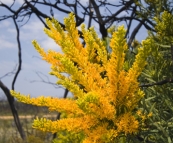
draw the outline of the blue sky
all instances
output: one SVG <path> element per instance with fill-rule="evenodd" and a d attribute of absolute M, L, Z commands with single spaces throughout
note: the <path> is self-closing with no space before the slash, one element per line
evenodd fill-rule
<path fill-rule="evenodd" d="M 48 77 L 53 84 L 58 80 L 54 77 L 49 75 L 48 72 L 50 72 L 50 65 L 44 61 L 40 59 L 39 55 L 36 51 L 31 43 L 32 40 L 37 40 L 40 45 L 47 50 L 48 49 L 53 49 L 59 52 L 61 51 L 58 45 L 51 39 L 43 32 L 44 26 L 33 14 L 30 21 L 25 25 L 20 28 L 20 36 L 22 51 L 22 69 L 17 79 L 15 86 L 15 90 L 20 92 L 24 94 L 29 94 L 32 96 L 37 96 L 41 95 L 50 96 L 62 97 L 64 89 L 60 88 L 56 88 L 50 84 L 42 83 L 40 77 L 35 73 L 40 72 L 47 76 L 40 75 L 46 82 Z M 16 30 L 13 23 L 12 19 L 7 19 L 9 20 L 0 21 L 0 78 L 7 73 L 12 71 L 18 63 L 18 56 L 16 36 Z M 0 80 L 11 90 L 11 85 L 14 74 L 3 78 Z M 144 39 L 147 35 L 147 33 L 143 27 L 138 34 L 137 39 L 140 40 Z M 64 16 L 68 15 L 56 14 L 55 12 L 55 17 L 62 22 Z M 5 3 L 11 4 L 13 0 L 0 0 Z M 22 0 L 16 0 L 16 7 L 24 1 Z M 0 8 L 0 15 L 7 12 L 4 9 Z M 92 22 L 92 27 L 93 25 L 98 32 L 98 25 Z M 3 91 L 0 88 L 0 96 L 3 95 Z M 84 22 L 87 23 L 88 19 Z M 87 0 L 83 0 L 84 3 Z M 39 81 L 37 82 L 31 82 L 33 81 Z M 134 27 L 136 24 L 134 22 Z M 124 14 L 126 13 L 121 13 Z"/>

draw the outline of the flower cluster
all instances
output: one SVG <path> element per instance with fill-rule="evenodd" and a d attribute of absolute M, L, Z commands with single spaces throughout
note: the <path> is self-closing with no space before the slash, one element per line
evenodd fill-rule
<path fill-rule="evenodd" d="M 79 133 L 82 132 L 85 136 L 82 143 L 92 143 L 111 142 L 120 135 L 124 134 L 125 135 L 135 133 L 138 131 L 139 123 L 132 112 L 136 108 L 139 101 L 145 94 L 139 89 L 139 84 L 137 79 L 146 63 L 145 61 L 150 51 L 149 41 L 144 41 L 141 48 L 139 48 L 136 58 L 131 68 L 127 72 L 124 67 L 127 45 L 126 40 L 124 37 L 126 31 L 123 26 L 118 27 L 116 31 L 113 34 L 110 43 L 111 52 L 108 52 L 106 46 L 96 33 L 93 28 L 86 30 L 85 25 L 80 26 L 85 42 L 84 46 L 80 40 L 77 28 L 75 24 L 74 15 L 70 13 L 69 17 L 64 19 L 64 22 L 66 27 L 65 31 L 55 19 L 45 21 L 50 29 L 45 29 L 45 33 L 50 37 L 61 47 L 63 54 L 50 50 L 46 53 L 35 40 L 33 44 L 35 48 L 40 54 L 42 58 L 52 65 L 50 74 L 56 76 L 58 79 L 57 83 L 63 86 L 73 93 L 75 99 L 65 99 L 46 97 L 42 96 L 37 98 L 31 98 L 28 96 L 23 95 L 14 91 L 10 92 L 20 101 L 29 104 L 40 106 L 47 106 L 50 110 L 54 110 L 60 112 L 64 112 L 68 114 L 68 118 L 61 119 L 56 121 L 52 121 L 47 119 L 35 119 L 33 125 L 34 129 L 35 128 L 54 133 L 65 130 L 71 132 Z M 67 77 L 64 73 L 68 73 Z"/>

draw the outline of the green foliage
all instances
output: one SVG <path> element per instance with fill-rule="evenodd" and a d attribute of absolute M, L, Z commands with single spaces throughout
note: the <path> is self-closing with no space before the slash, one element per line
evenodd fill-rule
<path fill-rule="evenodd" d="M 140 0 L 140 2 L 137 0 L 135 0 L 137 5 L 140 7 L 140 10 L 137 12 L 138 16 L 143 18 L 150 19 L 152 20 L 155 16 L 156 17 L 160 16 L 163 12 L 164 11 L 166 11 L 171 12 L 172 10 L 172 0 L 145 0 L 141 2 Z"/>
<path fill-rule="evenodd" d="M 65 131 L 61 131 L 63 132 L 58 132 L 57 134 L 57 138 L 53 140 L 53 143 L 81 143 L 81 142 L 84 138 L 84 137 L 83 133 L 76 133 Z"/>
<path fill-rule="evenodd" d="M 148 59 L 148 64 L 145 69 L 142 76 L 140 77 L 141 85 L 150 84 L 156 83 L 161 85 L 155 85 L 147 87 L 142 87 L 145 92 L 145 99 L 141 100 L 140 107 L 146 113 L 152 112 L 152 117 L 147 120 L 144 124 L 144 128 L 141 128 L 140 136 L 146 141 L 148 140 L 152 142 L 163 143 L 172 143 L 173 141 L 173 101 L 173 84 L 168 82 L 173 76 L 173 64 L 172 58 L 173 54 L 171 50 L 171 44 L 173 39 L 172 34 L 173 15 L 165 11 L 161 16 L 155 18 L 156 24 L 156 34 L 151 34 L 150 32 L 148 39 L 152 41 L 152 51 L 150 56 Z"/>
<path fill-rule="evenodd" d="M 33 134 L 28 135 L 27 138 L 26 142 L 29 143 L 43 143 L 50 142 L 50 139 L 48 142 L 47 139 L 46 139 L 48 135 L 46 132 L 43 132 L 38 130 L 34 130 Z"/>
<path fill-rule="evenodd" d="M 154 18 L 154 20 L 155 20 L 157 24 L 156 23 L 155 29 L 157 32 L 155 38 L 155 40 L 163 45 L 165 45 L 173 43 L 173 25 L 172 27 L 173 23 L 173 15 L 170 13 L 166 11 L 164 11 L 162 15 L 159 16 Z M 166 48 L 165 46 L 161 46 L 162 48 Z"/>

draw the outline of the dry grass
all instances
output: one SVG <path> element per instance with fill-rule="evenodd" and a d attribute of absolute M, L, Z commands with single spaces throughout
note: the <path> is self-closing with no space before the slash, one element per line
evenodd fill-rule
<path fill-rule="evenodd" d="M 46 133 L 36 130 L 32 128 L 32 124 L 33 120 L 37 117 L 41 117 L 50 118 L 51 120 L 55 120 L 56 119 L 56 115 L 55 113 L 51 113 L 44 107 L 38 107 L 30 105 L 19 103 L 16 102 L 16 107 L 17 107 L 20 120 L 21 123 L 27 137 L 27 143 L 36 143 L 50 143 L 52 139 L 52 134 Z M 3 101 L 0 101 L 0 143 L 26 143 L 21 139 L 15 124 L 9 106 L 8 102 Z"/>

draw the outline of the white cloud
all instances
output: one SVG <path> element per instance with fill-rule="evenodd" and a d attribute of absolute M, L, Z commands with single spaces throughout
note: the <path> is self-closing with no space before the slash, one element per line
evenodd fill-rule
<path fill-rule="evenodd" d="M 0 44 L 0 49 L 5 49 L 5 48 L 9 49 L 7 48 L 12 48 L 16 47 L 16 36 L 17 32 L 16 34 L 16 29 L 12 27 L 13 24 L 11 20 L 3 20 L 5 21 L 1 21 L 0 24 L 0 29 L 1 33 L 0 36 L 0 40 L 1 46 Z"/>
<path fill-rule="evenodd" d="M 8 28 L 7 31 L 12 34 L 15 34 L 16 36 L 17 32 L 15 28 Z"/>
<path fill-rule="evenodd" d="M 30 42 L 35 39 L 35 40 L 39 41 L 38 42 L 43 48 L 48 49 L 53 49 L 57 51 L 60 51 L 60 47 L 53 41 L 55 40 L 53 40 L 44 33 L 43 28 L 44 30 L 44 25 L 39 21 L 33 20 L 35 21 L 32 21 L 26 25 L 21 28 L 21 39 L 26 42 Z"/>
<path fill-rule="evenodd" d="M 44 48 L 47 49 L 52 49 L 58 51 L 60 51 L 61 50 L 58 44 L 55 43 L 54 40 L 50 39 L 52 38 L 48 38 L 44 40 L 39 44 Z"/>
<path fill-rule="evenodd" d="M 2 22 L 1 20 L 0 28 L 5 28 L 10 26 L 11 24 L 12 23 L 8 20 L 3 20 Z"/>
<path fill-rule="evenodd" d="M 43 29 L 44 28 L 43 24 L 39 21 L 34 20 L 28 23 L 22 27 L 20 33 L 21 31 L 21 39 L 25 41 L 32 41 L 34 39 L 38 40 L 41 39 L 41 40 L 45 38 L 46 37 L 46 33 L 45 35 Z"/>
<path fill-rule="evenodd" d="M 87 2 L 88 4 L 88 0 L 78 0 L 82 3 L 86 3 Z"/>
<path fill-rule="evenodd" d="M 1 0 L 0 2 L 1 2 L 5 4 L 12 4 L 13 2 L 13 0 Z"/>
<path fill-rule="evenodd" d="M 0 2 L 4 3 L 5 4 L 11 4 L 15 1 L 13 0 L 0 0 Z M 22 4 L 24 3 L 24 0 L 14 0 L 17 2 L 15 3 Z"/>
<path fill-rule="evenodd" d="M 24 3 L 24 0 L 16 0 L 17 3 L 22 4 Z"/>
<path fill-rule="evenodd" d="M 13 43 L 6 40 L 1 37 L 0 36 L 0 40 L 1 46 L 0 44 L 0 49 L 11 48 L 15 48 L 17 46 L 16 43 Z"/>
<path fill-rule="evenodd" d="M 28 30 L 36 31 L 41 30 L 43 30 L 44 26 L 43 25 L 40 21 L 36 20 L 38 21 L 34 20 L 30 22 L 23 26 L 23 29 Z"/>

